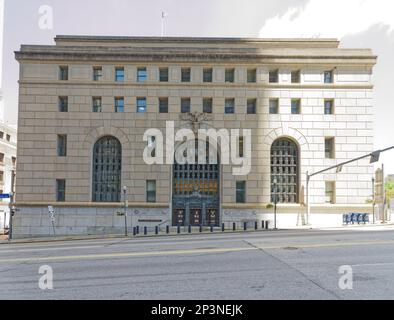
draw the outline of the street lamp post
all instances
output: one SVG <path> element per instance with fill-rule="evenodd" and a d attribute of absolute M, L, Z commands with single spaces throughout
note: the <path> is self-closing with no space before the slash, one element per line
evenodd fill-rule
<path fill-rule="evenodd" d="M 278 179 L 274 178 L 274 210 L 274 230 L 277 230 L 277 204 L 278 200 L 277 189 L 277 180 Z"/>
<path fill-rule="evenodd" d="M 372 178 L 372 212 L 373 224 L 375 224 L 375 215 L 374 211 L 375 205 L 375 192 L 374 188 L 375 184 L 375 178 Z"/>
<path fill-rule="evenodd" d="M 128 236 L 127 225 L 127 201 L 126 197 L 127 191 L 127 187 L 125 186 L 123 187 L 124 203 L 124 212 L 125 228 L 125 234 L 126 238 Z"/>

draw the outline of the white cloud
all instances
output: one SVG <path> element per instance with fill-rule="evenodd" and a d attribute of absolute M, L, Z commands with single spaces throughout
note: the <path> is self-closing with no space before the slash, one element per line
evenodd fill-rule
<path fill-rule="evenodd" d="M 274 37 L 332 37 L 341 39 L 345 36 L 366 31 L 372 26 L 380 24 L 389 26 L 389 32 L 392 32 L 394 28 L 394 1 L 389 0 L 310 0 L 303 6 L 289 8 L 284 15 L 278 15 L 266 21 L 260 32 L 259 36 L 265 38 Z"/>

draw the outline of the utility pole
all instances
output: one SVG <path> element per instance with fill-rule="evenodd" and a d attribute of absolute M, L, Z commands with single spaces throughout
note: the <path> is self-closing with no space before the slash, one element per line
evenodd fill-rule
<path fill-rule="evenodd" d="M 16 210 L 15 211 L 14 202 L 14 193 L 15 175 L 15 171 L 13 170 L 11 170 L 11 188 L 10 193 L 9 212 L 9 234 L 8 239 L 9 241 L 12 240 L 13 232 L 13 216 Z"/>
<path fill-rule="evenodd" d="M 274 230 L 277 230 L 277 205 L 278 199 L 277 180 L 275 176 L 274 181 Z"/>
<path fill-rule="evenodd" d="M 372 212 L 373 224 L 375 224 L 375 211 L 374 213 L 375 205 L 375 179 L 373 176 L 372 181 Z"/>
<path fill-rule="evenodd" d="M 384 164 L 382 164 L 382 186 L 381 184 L 382 191 L 381 189 L 383 201 L 382 224 L 385 224 L 386 222 L 386 216 L 385 218 L 386 212 L 386 203 L 385 186 L 385 181 L 384 168 Z"/>
<path fill-rule="evenodd" d="M 127 187 L 125 186 L 123 187 L 124 203 L 124 213 L 125 229 L 125 234 L 126 238 L 128 236 L 127 223 L 127 196 L 126 198 L 127 192 Z"/>

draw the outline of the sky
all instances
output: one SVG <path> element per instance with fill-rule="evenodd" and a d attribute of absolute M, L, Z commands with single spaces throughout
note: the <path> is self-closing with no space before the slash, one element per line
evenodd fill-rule
<path fill-rule="evenodd" d="M 161 36 L 161 12 L 166 12 L 165 36 L 265 37 L 333 37 L 341 40 L 341 47 L 350 48 L 371 48 L 378 57 L 378 63 L 374 70 L 373 82 L 375 86 L 374 98 L 375 116 L 375 150 L 394 145 L 394 93 L 393 86 L 394 64 L 394 1 L 390 0 L 209 0 L 75 0 L 5 0 L 5 9 L 3 47 L 3 73 L 2 89 L 6 108 L 4 116 L 6 122 L 13 124 L 17 123 L 18 75 L 18 65 L 14 58 L 14 51 L 18 50 L 21 44 L 53 44 L 53 38 L 58 34 L 101 35 Z M 48 29 L 40 28 L 43 6 L 49 6 L 53 13 L 53 27 Z M 386 173 L 394 173 L 394 150 L 381 155 L 381 163 L 385 163 Z"/>

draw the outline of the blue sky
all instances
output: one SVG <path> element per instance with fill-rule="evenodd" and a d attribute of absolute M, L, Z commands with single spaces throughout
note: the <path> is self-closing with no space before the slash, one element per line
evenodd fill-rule
<path fill-rule="evenodd" d="M 5 0 L 3 64 L 3 90 L 6 107 L 5 120 L 12 124 L 17 122 L 18 66 L 13 53 L 22 44 L 53 44 L 53 39 L 56 34 L 113 35 L 161 35 L 161 12 L 166 11 L 166 36 L 221 36 L 244 37 L 336 37 L 342 40 L 342 47 L 361 47 L 372 48 L 379 57 L 378 64 L 374 70 L 375 98 L 375 149 L 394 145 L 394 92 L 393 88 L 394 62 L 394 1 L 390 0 L 330 0 L 202 0 L 198 1 L 186 0 L 146 0 L 142 1 L 126 0 L 45 0 Z M 40 18 L 39 9 L 43 4 L 53 7 L 54 18 L 53 30 L 41 30 L 38 23 Z M 382 156 L 388 172 L 394 173 L 394 151 Z"/>

